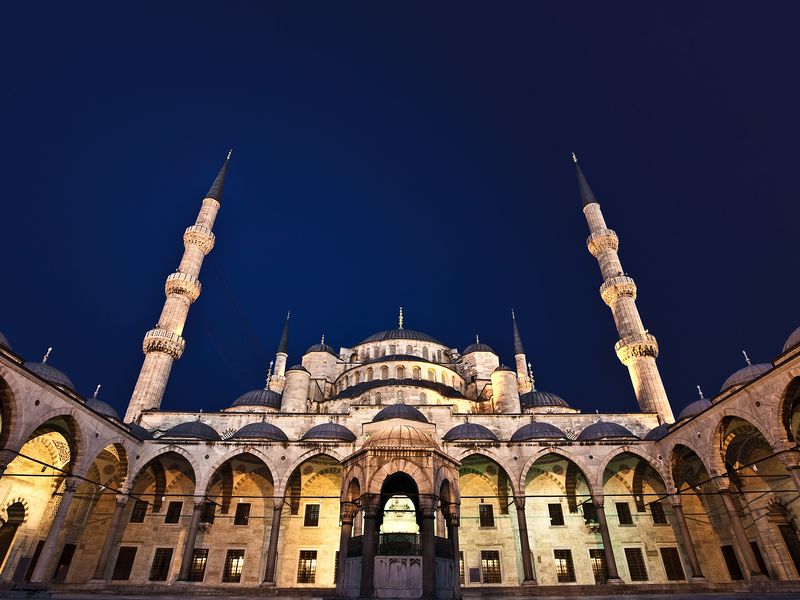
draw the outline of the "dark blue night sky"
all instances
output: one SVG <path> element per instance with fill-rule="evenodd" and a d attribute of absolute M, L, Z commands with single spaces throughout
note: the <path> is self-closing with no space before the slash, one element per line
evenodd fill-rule
<path fill-rule="evenodd" d="M 140 367 L 142 334 L 156 323 L 164 299 L 163 280 L 179 264 L 182 230 L 192 222 L 229 145 L 234 151 L 216 233 L 218 243 L 201 272 L 204 293 L 188 314 L 186 352 L 173 371 L 162 408 L 216 410 L 263 383 L 267 362 L 273 357 L 287 308 L 291 308 L 290 365 L 323 334 L 337 348 L 396 325 L 397 306 L 405 306 L 405 323 L 462 349 L 478 334 L 508 362 L 513 361 L 510 310 L 514 306 L 539 388 L 556 392 L 584 411 L 629 411 L 637 408 L 626 370 L 613 355 L 616 334 L 610 312 L 598 295 L 600 271 L 584 245 L 587 233 L 569 153 L 575 150 L 610 223 L 620 236 L 623 267 L 637 280 L 643 322 L 660 339 L 660 369 L 676 412 L 696 397 L 696 383 L 711 397 L 730 373 L 743 365 L 742 348 L 759 363 L 773 359 L 799 320 L 797 306 L 798 159 L 800 67 L 796 3 L 707 3 L 284 3 L 228 2 L 205 6 L 190 4 L 6 4 L 0 45 L 3 55 L 2 203 L 0 328 L 20 355 L 36 360 L 52 345 L 51 364 L 66 372 L 86 396 L 102 382 L 101 398 L 124 411 Z"/>

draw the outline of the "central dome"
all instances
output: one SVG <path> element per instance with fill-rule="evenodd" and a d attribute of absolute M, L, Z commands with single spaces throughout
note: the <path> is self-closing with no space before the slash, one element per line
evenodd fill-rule
<path fill-rule="evenodd" d="M 428 342 L 443 345 L 443 344 L 428 334 L 419 331 L 408 329 L 401 329 L 397 328 L 383 331 L 374 334 L 361 341 L 358 345 L 374 342 L 393 340 L 410 340 Z"/>
<path fill-rule="evenodd" d="M 389 448 L 393 449 L 402 448 L 418 448 L 439 449 L 438 445 L 431 435 L 424 431 L 413 426 L 403 424 L 393 426 L 379 431 L 369 436 L 364 444 L 363 448 Z"/>

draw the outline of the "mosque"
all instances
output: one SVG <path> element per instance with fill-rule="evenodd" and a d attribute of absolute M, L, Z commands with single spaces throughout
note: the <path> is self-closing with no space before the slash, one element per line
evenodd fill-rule
<path fill-rule="evenodd" d="M 267 380 L 217 413 L 172 411 L 162 403 L 172 367 L 187 348 L 182 333 L 191 305 L 201 296 L 200 272 L 205 256 L 215 248 L 214 221 L 222 204 L 230 154 L 202 202 L 196 221 L 184 231 L 184 252 L 179 268 L 165 279 L 165 303 L 157 325 L 143 336 L 144 361 L 124 418 L 96 394 L 84 398 L 50 358 L 27 360 L 0 334 L 0 584 L 3 588 L 199 594 L 299 594 L 354 598 L 455 598 L 505 593 L 534 595 L 722 590 L 800 590 L 800 327 L 767 363 L 747 363 L 723 382 L 715 396 L 699 398 L 675 417 L 657 367 L 658 345 L 636 309 L 637 287 L 620 263 L 618 235 L 611 229 L 576 159 L 578 188 L 589 230 L 587 246 L 602 272 L 600 295 L 611 311 L 620 337 L 613 348 L 629 374 L 640 411 L 626 414 L 583 413 L 557 394 L 536 387 L 514 314 L 508 326 L 515 364 L 502 365 L 496 352 L 480 340 L 462 349 L 405 326 L 401 309 L 396 326 L 337 348 L 322 339 L 290 362 L 288 315 Z"/>

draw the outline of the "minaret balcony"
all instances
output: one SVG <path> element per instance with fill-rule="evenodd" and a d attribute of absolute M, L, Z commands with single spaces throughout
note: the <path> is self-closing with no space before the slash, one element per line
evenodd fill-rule
<path fill-rule="evenodd" d="M 163 352 L 170 355 L 176 360 L 180 358 L 185 348 L 185 339 L 181 336 L 164 329 L 156 328 L 146 332 L 143 342 L 143 352 L 146 354 L 150 352 Z"/>
<path fill-rule="evenodd" d="M 609 249 L 616 251 L 619 246 L 619 241 L 616 232 L 610 229 L 603 228 L 595 231 L 587 238 L 587 248 L 592 255 L 596 257 L 602 252 Z"/>
<path fill-rule="evenodd" d="M 604 302 L 610 307 L 621 297 L 629 297 L 635 300 L 637 296 L 637 288 L 633 279 L 627 276 L 615 276 L 607 279 L 600 287 L 599 292 Z"/>
<path fill-rule="evenodd" d="M 187 228 L 184 233 L 183 240 L 185 246 L 194 245 L 198 246 L 203 252 L 205 256 L 213 249 L 215 241 L 215 237 L 213 233 L 209 228 L 199 225 L 194 225 Z"/>
<path fill-rule="evenodd" d="M 646 332 L 644 333 L 626 337 L 618 341 L 615 345 L 615 350 L 618 357 L 621 362 L 626 365 L 634 359 L 641 357 L 648 357 L 657 358 L 659 351 L 658 345 L 655 337 Z"/>
<path fill-rule="evenodd" d="M 165 293 L 168 297 L 171 294 L 180 294 L 186 296 L 193 302 L 198 298 L 201 292 L 201 283 L 197 278 L 189 274 L 180 272 L 176 272 L 169 275 L 165 283 Z"/>

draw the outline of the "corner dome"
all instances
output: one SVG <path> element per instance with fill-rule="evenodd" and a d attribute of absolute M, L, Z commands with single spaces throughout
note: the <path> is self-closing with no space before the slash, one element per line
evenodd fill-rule
<path fill-rule="evenodd" d="M 243 406 L 259 406 L 280 409 L 281 405 L 281 395 L 274 391 L 267 389 L 259 389 L 247 392 L 238 397 L 231 405 L 231 408 Z"/>
<path fill-rule="evenodd" d="M 211 441 L 219 441 L 221 438 L 218 432 L 210 426 L 198 420 L 178 424 L 172 427 L 165 432 L 162 437 L 169 437 L 190 438 Z"/>
<path fill-rule="evenodd" d="M 303 440 L 325 440 L 351 442 L 356 440 L 355 434 L 346 427 L 336 423 L 330 422 L 314 426 L 305 433 L 301 438 Z"/>
<path fill-rule="evenodd" d="M 800 344 L 800 327 L 798 327 L 789 337 L 786 341 L 783 347 L 783 352 L 785 352 L 797 345 Z M 0 344 L 2 344 L 2 334 L 0 334 Z M 9 345 L 6 343 L 7 347 Z"/>
<path fill-rule="evenodd" d="M 639 439 L 635 435 L 622 425 L 610 422 L 599 421 L 583 429 L 576 439 L 579 441 L 593 441 L 606 439 L 623 438 L 630 438 Z"/>
<path fill-rule="evenodd" d="M 63 386 L 68 388 L 74 390 L 74 386 L 70 379 L 62 372 L 47 363 L 41 362 L 26 361 L 23 366 L 43 379 L 53 384 Z"/>
<path fill-rule="evenodd" d="M 104 416 L 120 420 L 119 414 L 117 412 L 111 405 L 103 401 L 93 397 L 88 399 L 85 404 L 94 411 Z"/>
<path fill-rule="evenodd" d="M 256 438 L 281 442 L 288 441 L 287 435 L 279 428 L 271 423 L 261 422 L 254 422 L 246 425 L 239 429 L 231 437 L 232 439 L 249 438 Z"/>
<path fill-rule="evenodd" d="M 410 329 L 390 329 L 373 334 L 357 344 L 358 345 L 374 342 L 393 340 L 408 340 L 428 342 L 443 345 L 438 340 L 427 334 L 422 332 Z"/>
<path fill-rule="evenodd" d="M 534 390 L 520 395 L 521 408 L 550 407 L 559 407 L 570 408 L 569 404 L 562 398 L 556 394 L 541 390 Z"/>
<path fill-rule="evenodd" d="M 7 347 L 5 348 L 11 349 L 11 346 L 6 337 L 1 331 L 0 333 L 0 346 Z"/>
<path fill-rule="evenodd" d="M 439 449 L 438 445 L 431 435 L 413 426 L 402 424 L 393 426 L 389 428 L 381 430 L 369 436 L 363 446 L 363 448 L 389 448 L 393 449 L 402 448 L 418 448 Z"/>
<path fill-rule="evenodd" d="M 296 364 L 287 369 L 286 368 L 286 373 L 290 372 L 291 371 L 302 371 L 307 373 L 311 373 L 301 364 Z"/>
<path fill-rule="evenodd" d="M 426 417 L 415 407 L 400 403 L 385 407 L 379 411 L 372 420 L 372 422 L 378 422 L 393 419 L 402 419 L 411 421 L 415 421 L 423 423 L 428 423 Z"/>
<path fill-rule="evenodd" d="M 701 398 L 686 406 L 678 415 L 678 420 L 694 416 L 702 412 L 713 405 L 707 398 Z"/>
<path fill-rule="evenodd" d="M 482 425 L 474 423 L 466 423 L 455 426 L 450 430 L 441 438 L 446 441 L 471 440 L 494 441 L 498 441 L 497 436 L 490 430 L 486 427 Z"/>
<path fill-rule="evenodd" d="M 722 386 L 720 391 L 725 391 L 735 386 L 739 386 L 747 384 L 768 371 L 772 368 L 772 364 L 766 363 L 750 364 L 738 370 L 726 379 Z"/>
<path fill-rule="evenodd" d="M 488 352 L 494 354 L 496 354 L 492 348 L 486 344 L 480 342 L 476 342 L 466 347 L 461 355 L 467 355 L 471 353 L 478 352 Z"/>
<path fill-rule="evenodd" d="M 650 441 L 657 441 L 661 439 L 666 436 L 669 431 L 669 424 L 666 423 L 662 423 L 648 432 L 643 439 Z"/>
<path fill-rule="evenodd" d="M 140 440 L 150 440 L 154 439 L 152 433 L 140 425 L 134 422 L 126 423 L 125 424 L 128 428 L 130 433 L 135 437 Z"/>
<path fill-rule="evenodd" d="M 525 441 L 537 439 L 566 439 L 564 432 L 557 427 L 551 424 L 542 422 L 532 422 L 525 425 L 519 429 L 511 436 L 510 441 Z"/>
<path fill-rule="evenodd" d="M 334 348 L 329 345 L 325 343 L 319 343 L 311 346 L 306 350 L 305 354 L 316 352 L 326 352 L 335 356 L 338 358 L 339 354 Z"/>

